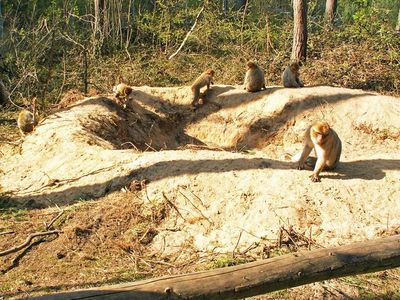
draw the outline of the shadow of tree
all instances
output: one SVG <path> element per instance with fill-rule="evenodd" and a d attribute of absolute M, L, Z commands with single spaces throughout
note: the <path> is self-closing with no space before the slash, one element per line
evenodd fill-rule
<path fill-rule="evenodd" d="M 146 179 L 151 182 L 159 181 L 166 178 L 205 173 L 219 173 L 244 170 L 265 169 L 275 169 L 288 170 L 297 168 L 295 163 L 263 158 L 236 158 L 234 159 L 224 159 L 216 160 L 212 159 L 198 160 L 177 160 L 157 162 L 149 166 L 139 168 L 132 170 L 129 174 L 111 179 L 101 183 L 76 187 L 71 187 L 61 191 L 56 191 L 43 195 L 10 195 L 6 198 L 0 199 L 0 207 L 8 208 L 13 207 L 38 208 L 46 207 L 52 203 L 60 203 L 61 201 L 56 199 L 63 199 L 62 204 L 71 204 L 86 199 L 91 199 L 99 197 L 109 192 L 113 192 L 119 190 L 133 179 Z M 337 168 L 332 171 L 323 171 L 321 174 L 322 180 L 325 178 L 347 180 L 351 179 L 378 180 L 383 179 L 386 175 L 385 170 L 400 170 L 400 160 L 384 159 L 373 159 L 371 160 L 361 160 L 350 162 L 340 162 Z M 306 172 L 311 173 L 311 171 L 298 171 L 300 176 Z M 74 199 L 68 199 L 67 195 L 75 195 Z M 51 202 L 45 201 L 45 199 L 51 199 Z"/>
<path fill-rule="evenodd" d="M 352 94 L 345 93 L 341 94 L 337 94 L 324 97 L 311 95 L 300 101 L 287 102 L 282 111 L 277 114 L 276 115 L 256 120 L 238 140 L 235 148 L 246 149 L 256 148 L 259 147 L 261 141 L 267 141 L 268 136 L 272 136 L 282 128 L 286 123 L 286 122 L 303 113 L 325 104 L 332 104 L 348 100 L 352 98 L 362 97 L 366 94 Z"/>

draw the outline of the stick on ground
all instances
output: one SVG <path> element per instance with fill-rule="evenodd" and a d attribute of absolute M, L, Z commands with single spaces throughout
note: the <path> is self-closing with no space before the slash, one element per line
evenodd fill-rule
<path fill-rule="evenodd" d="M 25 241 L 25 242 L 19 245 L 0 252 L 0 256 L 4 256 L 18 251 L 28 246 L 31 242 L 33 238 L 40 236 L 44 236 L 53 234 L 57 234 L 60 232 L 57 230 L 54 230 L 50 231 L 40 232 L 34 233 L 29 235 Z"/>

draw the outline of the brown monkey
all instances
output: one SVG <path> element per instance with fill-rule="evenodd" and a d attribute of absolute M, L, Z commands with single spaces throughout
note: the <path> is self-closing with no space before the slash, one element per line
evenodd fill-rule
<path fill-rule="evenodd" d="M 32 101 L 31 108 L 32 106 L 32 112 L 26 109 L 23 110 L 19 113 L 17 121 L 17 125 L 19 129 L 22 136 L 33 131 L 34 127 L 37 125 L 36 110 L 36 99 L 35 97 Z"/>
<path fill-rule="evenodd" d="M 251 61 L 247 63 L 247 70 L 245 75 L 244 88 L 246 90 L 249 92 L 256 92 L 266 88 L 265 83 L 265 79 L 263 70 L 255 63 Z"/>
<path fill-rule="evenodd" d="M 207 92 L 210 88 L 210 84 L 214 84 L 213 79 L 215 73 L 213 69 L 208 69 L 200 75 L 194 82 L 191 87 L 192 92 L 193 96 L 191 104 L 195 109 L 199 104 L 200 92 L 200 90 L 202 87 L 206 86 L 206 90 Z"/>
<path fill-rule="evenodd" d="M 133 90 L 132 87 L 129 86 L 123 83 L 121 83 L 113 87 L 113 91 L 116 98 L 120 101 L 120 100 L 124 100 L 124 102 L 128 101 L 129 99 L 129 97 Z M 125 103 L 123 104 L 126 105 Z"/>
<path fill-rule="evenodd" d="M 283 86 L 289 88 L 295 88 L 304 87 L 304 83 L 300 80 L 299 75 L 300 63 L 298 62 L 293 62 L 288 66 L 286 67 L 282 75 L 282 78 Z"/>
<path fill-rule="evenodd" d="M 303 169 L 305 161 L 314 147 L 317 158 L 313 173 L 310 177 L 313 182 L 319 182 L 320 180 L 319 173 L 323 170 L 330 170 L 335 168 L 340 158 L 342 147 L 341 141 L 336 132 L 325 122 L 318 121 L 309 127 L 306 132 L 304 138 L 304 147 L 298 162 L 298 169 Z"/>

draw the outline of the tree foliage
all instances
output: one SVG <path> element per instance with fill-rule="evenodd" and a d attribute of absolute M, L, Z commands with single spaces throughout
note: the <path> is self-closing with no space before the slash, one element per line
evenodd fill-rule
<path fill-rule="evenodd" d="M 55 103 L 65 91 L 71 88 L 83 89 L 88 85 L 106 92 L 120 78 L 135 84 L 151 84 L 160 85 L 185 84 L 211 63 L 219 72 L 219 78 L 227 83 L 238 83 L 243 79 L 241 66 L 247 58 L 259 60 L 263 68 L 267 69 L 267 77 L 273 82 L 278 78 L 282 67 L 289 60 L 293 33 L 293 14 L 291 1 L 263 0 L 238 1 L 234 0 L 203 1 L 185 0 L 160 1 L 124 0 L 119 1 L 103 0 L 34 0 L 30 1 L 1 0 L 3 35 L 0 42 L 0 66 L 1 78 L 12 92 L 12 97 L 17 98 L 37 96 Z M 322 56 L 318 52 L 333 50 L 337 44 L 367 41 L 374 43 L 377 55 L 390 64 L 395 69 L 399 64 L 399 49 L 398 36 L 393 33 L 397 23 L 400 0 L 339 0 L 336 17 L 337 28 L 332 33 L 326 33 L 323 24 L 326 0 L 308 0 L 309 51 L 307 56 L 312 59 Z M 188 39 L 183 49 L 172 63 L 165 59 L 177 49 L 192 25 L 199 10 L 205 4 L 205 9 L 195 29 Z M 323 40 L 321 34 L 330 35 L 330 39 L 338 42 L 329 49 L 319 42 Z M 399 91 L 397 78 L 391 88 L 395 91 Z M 97 2 L 99 10 L 97 20 L 95 10 Z M 230 59 L 234 64 L 225 64 Z"/>

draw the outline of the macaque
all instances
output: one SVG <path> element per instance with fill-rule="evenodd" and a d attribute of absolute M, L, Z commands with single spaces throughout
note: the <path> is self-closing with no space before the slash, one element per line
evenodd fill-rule
<path fill-rule="evenodd" d="M 120 101 L 121 99 L 124 100 L 124 106 L 126 106 L 126 101 L 130 100 L 129 99 L 129 97 L 133 90 L 132 87 L 129 86 L 123 83 L 121 83 L 113 87 L 113 91 L 116 98 Z"/>
<path fill-rule="evenodd" d="M 213 69 L 209 69 L 204 72 L 196 79 L 191 87 L 193 96 L 191 104 L 195 109 L 199 104 L 200 93 L 200 89 L 205 86 L 206 86 L 206 90 L 207 92 L 210 88 L 210 84 L 214 84 L 213 79 L 213 77 L 215 73 Z"/>
<path fill-rule="evenodd" d="M 304 83 L 300 80 L 299 75 L 300 62 L 293 62 L 288 66 L 286 67 L 282 75 L 282 78 L 283 86 L 289 88 L 295 88 L 304 87 Z"/>
<path fill-rule="evenodd" d="M 32 112 L 26 109 L 23 110 L 19 113 L 17 121 L 17 125 L 20 131 L 21 135 L 21 136 L 25 136 L 28 133 L 32 132 L 34 128 L 37 124 L 36 109 L 36 99 L 35 97 L 32 101 L 31 108 L 32 106 Z"/>
<path fill-rule="evenodd" d="M 257 92 L 261 90 L 266 88 L 265 83 L 265 79 L 263 70 L 255 63 L 253 62 L 248 62 L 247 65 L 247 70 L 245 75 L 244 88 L 246 90 L 249 92 Z"/>
<path fill-rule="evenodd" d="M 298 169 L 300 170 L 304 168 L 304 164 L 312 149 L 314 148 L 317 158 L 313 173 L 309 176 L 313 182 L 319 182 L 320 180 L 319 174 L 323 170 L 331 170 L 335 168 L 340 158 L 342 147 L 341 141 L 336 132 L 325 122 L 318 121 L 309 127 L 306 132 L 304 138 L 304 147 L 298 162 Z"/>

